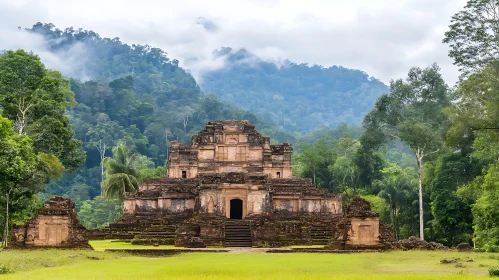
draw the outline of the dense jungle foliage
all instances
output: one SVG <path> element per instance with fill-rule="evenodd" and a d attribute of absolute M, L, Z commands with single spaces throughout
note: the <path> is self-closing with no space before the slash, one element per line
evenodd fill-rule
<path fill-rule="evenodd" d="M 370 110 L 379 96 L 388 91 L 386 85 L 362 71 L 337 66 L 325 67 L 318 65 L 297 64 L 287 60 L 280 65 L 265 61 L 244 49 L 236 50 L 229 48 L 223 48 L 213 52 L 214 59 L 223 59 L 225 63 L 224 67 L 204 74 L 201 81 L 201 87 L 207 93 L 213 93 L 223 100 L 227 100 L 241 108 L 248 110 L 265 119 L 271 120 L 286 131 L 309 132 L 322 126 L 333 128 L 341 123 L 354 124 L 360 124 L 364 115 Z"/>

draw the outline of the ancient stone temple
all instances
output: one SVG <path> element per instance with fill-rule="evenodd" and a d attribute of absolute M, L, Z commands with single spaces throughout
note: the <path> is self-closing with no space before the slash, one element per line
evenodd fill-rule
<path fill-rule="evenodd" d="M 343 215 L 341 197 L 313 186 L 311 179 L 294 177 L 291 167 L 292 145 L 285 143 L 271 146 L 269 137 L 265 137 L 256 131 L 254 125 L 247 121 L 210 121 L 203 130 L 193 136 L 191 145 L 182 145 L 178 142 L 171 142 L 167 173 L 163 178 L 146 179 L 136 192 L 126 194 L 123 214 L 117 223 L 96 234 L 104 238 L 132 239 L 132 243 L 139 244 L 149 243 L 187 245 L 193 237 L 207 245 L 244 246 L 279 246 L 295 244 L 327 244 L 338 247 L 367 245 L 371 246 L 379 244 L 379 220 L 377 214 L 369 211 L 357 217 Z"/>
<path fill-rule="evenodd" d="M 61 197 L 53 197 L 45 202 L 43 208 L 38 209 L 34 218 L 24 225 L 20 226 L 14 225 L 12 231 L 12 240 L 9 246 L 14 247 L 57 247 L 80 248 L 90 248 L 87 237 L 87 231 L 78 221 L 74 207 L 75 205 L 72 200 Z"/>

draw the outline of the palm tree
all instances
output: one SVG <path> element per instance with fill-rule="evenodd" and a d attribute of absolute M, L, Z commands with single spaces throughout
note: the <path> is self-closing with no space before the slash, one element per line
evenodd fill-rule
<path fill-rule="evenodd" d="M 121 143 L 112 149 L 113 157 L 104 159 L 103 164 L 106 168 L 106 179 L 102 182 L 102 186 L 105 197 L 110 199 L 117 198 L 121 201 L 124 201 L 125 192 L 131 192 L 136 190 L 138 186 L 138 182 L 137 178 L 139 173 L 135 166 L 138 159 L 138 155 L 133 153 L 130 157 L 130 150 L 123 144 Z"/>

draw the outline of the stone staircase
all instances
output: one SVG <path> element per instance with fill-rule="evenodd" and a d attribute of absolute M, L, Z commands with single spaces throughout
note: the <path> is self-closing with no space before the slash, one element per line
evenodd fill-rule
<path fill-rule="evenodd" d="M 252 247 L 252 240 L 250 226 L 247 221 L 237 220 L 226 220 L 225 225 L 225 247 Z"/>
<path fill-rule="evenodd" d="M 333 235 L 333 230 L 330 226 L 324 225 L 317 225 L 310 228 L 310 238 L 313 246 L 314 245 L 325 245 L 329 242 Z"/>
<path fill-rule="evenodd" d="M 163 245 L 172 245 L 175 243 L 176 235 L 176 225 L 155 224 L 151 224 L 148 228 L 140 232 L 135 232 L 135 237 L 131 240 L 131 244 L 138 245 L 156 245 L 154 244 Z"/>
<path fill-rule="evenodd" d="M 117 222 L 106 227 L 98 230 L 89 231 L 89 239 L 116 239 L 121 241 L 132 242 L 132 244 L 152 245 L 159 244 L 174 244 L 176 237 L 176 225 L 183 222 L 186 217 L 168 217 L 160 215 L 136 215 L 132 216 L 124 216 L 125 218 L 121 217 Z"/>

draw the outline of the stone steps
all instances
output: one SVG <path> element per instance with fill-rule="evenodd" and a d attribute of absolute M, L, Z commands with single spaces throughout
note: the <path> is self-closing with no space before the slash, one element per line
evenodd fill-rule
<path fill-rule="evenodd" d="M 248 223 L 243 221 L 232 221 L 228 220 L 225 224 L 225 247 L 252 247 L 252 240 L 250 227 Z"/>
<path fill-rule="evenodd" d="M 310 229 L 310 237 L 312 245 L 323 245 L 328 244 L 328 243 L 333 235 L 333 229 L 327 226 L 316 226 Z"/>
<path fill-rule="evenodd" d="M 146 228 L 141 231 L 134 232 L 134 238 L 130 243 L 140 245 L 156 245 L 154 244 L 163 245 L 171 245 L 175 244 L 176 234 L 176 226 L 172 225 L 166 225 L 155 223 Z"/>

